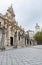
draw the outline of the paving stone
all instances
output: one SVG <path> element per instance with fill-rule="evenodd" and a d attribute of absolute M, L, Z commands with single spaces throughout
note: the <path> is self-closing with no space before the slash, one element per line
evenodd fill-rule
<path fill-rule="evenodd" d="M 42 47 L 40 49 L 40 46 L 36 47 L 38 46 L 34 47 L 24 48 L 19 49 L 15 49 L 4 51 L 0 51 L 0 65 L 42 65 L 42 49 L 41 51 Z"/>

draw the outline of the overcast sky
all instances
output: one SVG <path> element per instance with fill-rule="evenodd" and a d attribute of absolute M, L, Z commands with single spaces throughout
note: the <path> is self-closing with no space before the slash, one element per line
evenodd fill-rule
<path fill-rule="evenodd" d="M 28 29 L 34 30 L 34 28 L 37 22 L 41 27 L 42 29 L 42 0 L 0 0 L 0 13 L 6 14 L 4 13 L 6 12 L 8 7 L 12 4 L 16 17 L 15 16 L 17 23 L 18 21 L 19 25 L 20 25 L 26 30 L 30 30 Z"/>

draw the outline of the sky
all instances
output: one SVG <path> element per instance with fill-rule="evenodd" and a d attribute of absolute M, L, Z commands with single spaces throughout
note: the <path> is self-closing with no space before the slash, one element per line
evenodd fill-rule
<path fill-rule="evenodd" d="M 9 6 L 10 8 L 11 4 L 12 4 L 15 15 L 16 15 L 15 18 L 19 25 L 21 25 L 23 29 L 24 28 L 27 32 L 27 30 L 35 30 L 35 26 L 37 22 L 40 26 L 42 29 L 42 0 L 0 0 L 0 13 L 5 14 Z"/>

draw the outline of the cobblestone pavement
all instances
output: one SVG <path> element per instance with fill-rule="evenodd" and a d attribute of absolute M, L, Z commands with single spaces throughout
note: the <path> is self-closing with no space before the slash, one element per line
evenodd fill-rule
<path fill-rule="evenodd" d="M 0 65 L 42 65 L 42 45 L 41 47 L 37 48 L 39 47 L 32 47 L 26 48 L 14 49 L 6 51 L 0 51 Z"/>

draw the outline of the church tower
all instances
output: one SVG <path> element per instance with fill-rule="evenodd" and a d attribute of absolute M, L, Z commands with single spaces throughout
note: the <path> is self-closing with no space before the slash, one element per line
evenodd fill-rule
<path fill-rule="evenodd" d="M 35 28 L 35 33 L 40 32 L 40 27 L 37 22 Z"/>

